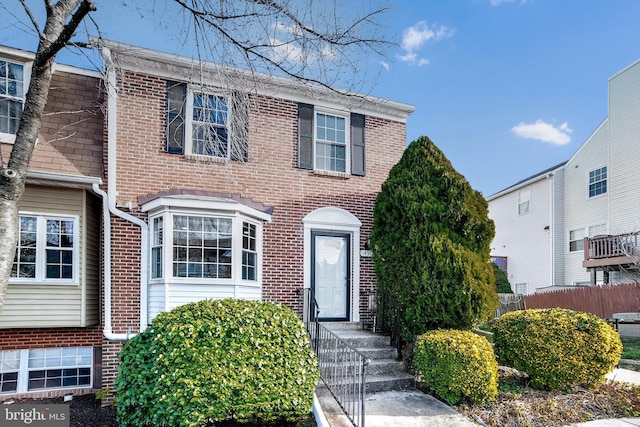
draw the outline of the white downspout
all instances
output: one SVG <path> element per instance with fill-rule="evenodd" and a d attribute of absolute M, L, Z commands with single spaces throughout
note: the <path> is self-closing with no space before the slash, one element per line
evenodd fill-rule
<path fill-rule="evenodd" d="M 108 195 L 95 184 L 93 186 L 94 191 L 103 197 L 104 227 L 104 309 L 105 313 L 104 320 L 104 337 L 113 341 L 125 341 L 133 336 L 130 332 L 124 333 L 114 333 L 112 328 L 111 305 L 111 225 L 110 214 L 111 214 L 137 225 L 141 228 L 140 293 L 140 332 L 144 331 L 147 327 L 148 315 L 148 258 L 149 236 L 148 226 L 146 222 L 134 216 L 119 210 L 116 206 L 116 179 L 117 103 L 116 77 L 109 48 L 103 48 L 102 53 L 106 66 L 107 100 L 107 136 L 108 154 L 107 163 L 108 185 Z"/>

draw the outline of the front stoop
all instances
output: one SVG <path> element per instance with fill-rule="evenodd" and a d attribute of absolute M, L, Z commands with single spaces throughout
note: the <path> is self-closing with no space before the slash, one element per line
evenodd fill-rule
<path fill-rule="evenodd" d="M 414 376 L 405 372 L 403 363 L 398 361 L 396 349 L 390 345 L 390 337 L 363 330 L 360 322 L 325 322 L 321 324 L 371 359 L 367 369 L 366 386 L 366 393 L 373 393 L 385 391 L 401 391 L 415 386 L 415 380 Z"/>

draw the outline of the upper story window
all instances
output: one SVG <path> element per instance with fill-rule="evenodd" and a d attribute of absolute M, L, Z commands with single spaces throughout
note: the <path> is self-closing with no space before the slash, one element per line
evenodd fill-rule
<path fill-rule="evenodd" d="M 527 188 L 518 192 L 518 215 L 521 216 L 527 214 L 531 212 L 531 188 Z"/>
<path fill-rule="evenodd" d="M 298 107 L 298 167 L 312 170 L 364 176 L 365 172 L 365 116 L 356 113 L 344 114 L 316 108 L 312 105 L 300 103 Z"/>
<path fill-rule="evenodd" d="M 193 88 L 185 83 L 168 81 L 167 86 L 166 147 L 167 153 L 204 156 L 214 159 L 248 161 L 248 95 L 237 92 L 230 94 L 222 94 Z"/>
<path fill-rule="evenodd" d="M 191 142 L 187 141 L 188 151 L 195 154 L 225 158 L 229 156 L 228 119 L 229 114 L 227 102 L 224 97 L 216 95 L 204 93 L 193 93 L 191 99 L 192 99 Z"/>
<path fill-rule="evenodd" d="M 315 169 L 326 170 L 337 172 L 347 172 L 346 168 L 348 157 L 346 127 L 347 119 L 344 117 L 320 113 L 316 113 L 315 140 Z"/>
<path fill-rule="evenodd" d="M 19 226 L 19 238 L 11 274 L 11 283 L 77 283 L 77 262 L 78 240 L 76 235 L 77 229 L 77 217 L 58 217 L 47 215 L 26 215 L 20 215 Z"/>
<path fill-rule="evenodd" d="M 604 194 L 607 192 L 607 167 L 605 166 L 598 169 L 589 172 L 588 192 L 589 198 Z"/>
<path fill-rule="evenodd" d="M 25 100 L 26 84 L 27 83 L 25 69 L 25 65 L 0 58 L 0 137 L 4 134 L 0 141 L 7 142 L 13 142 L 18 128 Z"/>

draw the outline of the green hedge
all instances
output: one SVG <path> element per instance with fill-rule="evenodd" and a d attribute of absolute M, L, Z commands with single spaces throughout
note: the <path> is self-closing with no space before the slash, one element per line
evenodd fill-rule
<path fill-rule="evenodd" d="M 531 309 L 506 313 L 494 323 L 494 344 L 499 363 L 528 373 L 533 388 L 561 389 L 573 384 L 590 387 L 603 382 L 607 373 L 618 363 L 622 349 L 622 344 L 618 333 L 606 322 L 593 314 L 557 308 L 552 309 Z"/>
<path fill-rule="evenodd" d="M 208 300 L 181 306 L 169 312 L 161 313 L 155 318 L 151 326 L 125 344 L 120 355 L 121 362 L 116 380 L 116 402 L 118 418 L 122 426 L 200 426 L 212 422 L 233 419 L 243 422 L 259 420 L 260 422 L 291 421 L 308 415 L 312 405 L 314 389 L 319 378 L 316 356 L 311 349 L 303 324 L 291 309 L 275 303 L 226 299 L 222 300 Z"/>
<path fill-rule="evenodd" d="M 492 347 L 486 338 L 469 331 L 449 330 L 434 330 L 421 335 L 417 339 L 414 354 L 414 364 L 429 387 L 450 404 L 455 404 L 465 398 L 476 404 L 493 401 L 498 393 L 498 367 Z"/>

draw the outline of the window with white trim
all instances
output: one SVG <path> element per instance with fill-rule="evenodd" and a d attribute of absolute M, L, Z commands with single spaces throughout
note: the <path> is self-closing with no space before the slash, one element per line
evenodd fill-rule
<path fill-rule="evenodd" d="M 4 351 L 0 351 L 0 393 L 7 393 L 16 392 L 18 388 L 18 378 L 20 367 L 20 350 L 6 350 Z"/>
<path fill-rule="evenodd" d="M 579 229 L 569 230 L 569 251 L 571 252 L 584 251 L 584 245 L 585 229 L 580 227 Z"/>
<path fill-rule="evenodd" d="M 168 210 L 151 219 L 153 227 L 151 250 L 152 263 L 151 268 L 153 279 L 177 280 L 198 283 L 232 283 L 242 281 L 258 282 L 262 224 L 241 215 L 215 215 L 199 212 L 181 212 Z"/>
<path fill-rule="evenodd" d="M 151 264 L 151 277 L 155 279 L 163 277 L 162 267 L 163 247 L 163 217 L 157 217 L 152 220 L 153 227 L 152 231 L 151 256 L 152 257 Z"/>
<path fill-rule="evenodd" d="M 203 156 L 215 159 L 242 161 L 248 161 L 248 131 L 249 101 L 248 94 L 237 91 L 231 92 L 213 88 L 203 88 L 197 85 L 189 85 L 184 82 L 167 81 L 166 141 L 166 152 L 173 154 L 179 154 Z"/>
<path fill-rule="evenodd" d="M 604 194 L 607 192 L 607 165 L 598 169 L 588 172 L 588 194 L 589 198 Z"/>
<path fill-rule="evenodd" d="M 531 212 L 531 187 L 518 191 L 518 215 L 521 216 L 527 214 Z"/>
<path fill-rule="evenodd" d="M 346 131 L 349 127 L 347 117 L 329 114 L 318 111 L 315 112 L 315 169 L 332 171 L 337 172 L 349 173 L 347 166 L 349 161 L 348 136 Z"/>
<path fill-rule="evenodd" d="M 229 154 L 229 137 L 228 120 L 229 114 L 227 101 L 225 97 L 208 93 L 190 91 L 190 95 L 188 99 L 191 102 L 191 106 L 188 105 L 188 111 L 192 111 L 187 122 L 187 128 L 191 128 L 191 133 L 187 133 L 186 152 L 193 154 L 224 158 L 228 158 Z"/>
<path fill-rule="evenodd" d="M 366 176 L 366 151 L 365 147 L 366 131 L 366 117 L 362 114 L 354 112 L 345 114 L 342 112 L 299 102 L 298 107 L 298 129 L 297 166 L 302 169 L 319 171 L 318 175 L 331 175 L 335 172 L 341 176 L 349 175 Z"/>
<path fill-rule="evenodd" d="M 516 283 L 514 286 L 514 288 L 515 294 L 520 295 L 527 295 L 528 293 L 528 283 Z"/>
<path fill-rule="evenodd" d="M 25 100 L 25 95 L 28 82 L 27 75 L 24 64 L 0 58 L 0 134 L 2 142 L 13 142 L 19 125 Z"/>
<path fill-rule="evenodd" d="M 23 393 L 29 391 L 72 388 L 88 388 L 92 386 L 93 378 L 93 347 L 68 347 L 62 348 L 8 350 L 0 351 L 0 393 Z"/>
<path fill-rule="evenodd" d="M 256 225 L 247 222 L 243 222 L 243 241 L 242 264 L 242 279 L 244 280 L 257 281 L 257 242 Z"/>
<path fill-rule="evenodd" d="M 93 353 L 92 348 L 82 347 L 73 347 L 71 348 L 60 348 L 38 349 L 29 350 L 28 369 L 28 383 L 27 388 L 29 391 L 34 390 L 56 388 L 81 387 L 89 387 L 91 384 L 92 359 Z"/>
<path fill-rule="evenodd" d="M 78 217 L 28 214 L 20 214 L 19 219 L 19 237 L 11 273 L 11 282 L 42 283 L 46 282 L 61 283 L 77 283 L 77 264 L 78 240 L 76 235 Z"/>

